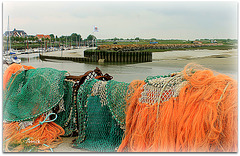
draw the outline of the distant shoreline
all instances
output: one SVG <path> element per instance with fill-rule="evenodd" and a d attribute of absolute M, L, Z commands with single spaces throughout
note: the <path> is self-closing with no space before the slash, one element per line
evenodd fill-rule
<path fill-rule="evenodd" d="M 190 50 L 231 50 L 238 49 L 237 46 L 221 45 L 223 46 L 218 46 L 202 47 L 190 48 L 186 48 L 170 49 L 152 49 L 142 50 L 142 52 L 162 52 L 171 51 L 175 51 Z"/>
<path fill-rule="evenodd" d="M 214 46 L 209 46 L 195 47 L 179 48 L 169 48 L 163 49 L 165 48 L 157 49 L 158 48 L 154 49 L 148 49 L 138 50 L 138 49 L 133 51 L 131 50 L 126 51 L 129 52 L 160 52 L 173 51 L 177 51 L 194 50 L 232 50 L 237 49 L 239 48 L 235 45 L 212 45 Z M 125 50 L 110 50 L 106 49 L 108 50 L 102 49 L 103 50 L 96 49 L 94 50 L 90 50 L 93 52 L 102 52 L 100 51 L 109 52 L 125 52 Z"/>

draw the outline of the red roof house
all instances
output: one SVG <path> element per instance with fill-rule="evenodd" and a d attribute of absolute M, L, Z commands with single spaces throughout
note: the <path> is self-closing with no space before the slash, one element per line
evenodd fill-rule
<path fill-rule="evenodd" d="M 50 39 L 52 38 L 48 35 L 38 34 L 36 36 L 39 40 L 43 38 L 48 39 L 46 38 Z"/>

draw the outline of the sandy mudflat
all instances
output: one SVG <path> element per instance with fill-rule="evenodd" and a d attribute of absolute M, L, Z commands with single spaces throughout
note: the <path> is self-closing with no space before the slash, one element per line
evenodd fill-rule
<path fill-rule="evenodd" d="M 238 53 L 237 49 L 233 49 L 233 50 L 216 51 L 206 50 L 196 51 L 198 50 L 186 52 L 182 53 L 184 54 L 179 53 L 175 54 L 170 52 L 165 56 L 160 59 L 159 60 L 157 56 L 155 60 L 148 65 L 154 66 L 165 67 L 179 68 L 183 68 L 189 63 L 194 63 L 199 64 L 207 68 L 211 69 L 220 73 L 226 74 L 235 78 L 237 77 L 238 67 Z M 197 53 L 198 55 L 195 54 L 195 57 L 193 53 Z M 190 55 L 190 57 L 188 53 L 192 54 Z M 161 56 L 160 52 L 158 55 L 160 55 Z"/>
<path fill-rule="evenodd" d="M 164 60 L 156 62 L 152 62 L 152 66 L 153 65 L 164 67 L 180 67 L 185 68 L 183 67 L 189 63 L 194 63 L 202 65 L 207 68 L 214 70 L 221 72 L 219 71 L 228 71 L 237 72 L 238 62 L 237 61 L 237 57 L 233 58 L 229 58 L 229 57 L 226 58 L 222 57 L 224 58 L 208 57 L 204 57 L 206 58 L 193 59 L 175 60 Z"/>

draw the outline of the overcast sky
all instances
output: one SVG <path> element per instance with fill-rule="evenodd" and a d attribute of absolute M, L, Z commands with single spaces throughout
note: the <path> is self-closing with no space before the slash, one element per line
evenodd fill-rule
<path fill-rule="evenodd" d="M 136 37 L 145 38 L 172 39 L 187 39 L 210 38 L 237 38 L 238 6 L 237 2 L 210 2 L 206 1 L 196 2 L 186 1 L 181 2 L 179 1 L 175 2 L 171 1 L 167 2 L 159 1 L 122 1 L 118 2 L 104 1 L 89 2 L 81 1 L 63 2 L 65 1 L 55 1 L 49 2 L 45 1 L 33 2 L 28 1 L 22 2 L 17 1 L 13 2 L 3 2 L 3 32 L 7 31 L 7 18 L 9 15 L 10 30 L 17 29 L 24 30 L 28 35 L 45 34 L 50 34 L 52 33 L 59 36 L 65 35 L 69 35 L 72 33 L 79 33 L 84 39 L 93 32 L 93 28 L 96 24 L 100 31 L 93 34 L 98 38 L 103 39 L 118 37 L 119 38 L 132 38 Z"/>

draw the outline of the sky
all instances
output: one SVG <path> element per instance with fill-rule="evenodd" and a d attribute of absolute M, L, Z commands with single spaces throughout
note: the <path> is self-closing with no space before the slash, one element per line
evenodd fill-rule
<path fill-rule="evenodd" d="M 238 3 L 235 1 L 165 1 L 69 1 L 26 1 L 22 2 L 18 1 L 7 1 L 3 3 L 2 21 L 3 19 L 3 32 L 7 31 L 8 23 L 8 15 L 9 17 L 9 25 L 10 29 L 24 30 L 28 35 L 45 34 L 53 34 L 58 36 L 67 35 L 74 33 L 80 34 L 84 39 L 91 33 L 99 39 L 120 38 L 133 38 L 138 37 L 142 38 L 173 39 L 187 39 L 191 40 L 204 38 L 213 39 L 224 38 L 237 39 L 238 23 Z M 94 25 L 99 28 L 99 32 L 93 32 Z"/>

